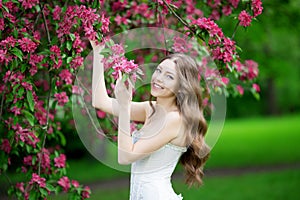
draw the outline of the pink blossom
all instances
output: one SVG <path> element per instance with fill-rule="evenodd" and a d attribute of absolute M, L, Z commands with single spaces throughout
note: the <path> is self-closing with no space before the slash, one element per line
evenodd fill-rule
<path fill-rule="evenodd" d="M 46 188 L 46 182 L 45 184 L 46 179 L 39 176 L 38 174 L 34 173 L 33 172 L 32 177 L 29 183 L 30 184 L 36 183 L 41 187 Z"/>
<path fill-rule="evenodd" d="M 241 0 L 228 0 L 231 5 L 235 8 L 237 8 L 240 1 Z"/>
<path fill-rule="evenodd" d="M 230 14 L 232 13 L 232 9 L 231 9 L 230 5 L 225 5 L 224 7 L 223 5 L 222 12 L 225 16 L 231 15 Z"/>
<path fill-rule="evenodd" d="M 26 9 L 30 9 L 39 3 L 39 0 L 19 0 L 19 2 L 22 2 L 22 7 L 24 7 Z"/>
<path fill-rule="evenodd" d="M 253 11 L 253 16 L 255 17 L 261 14 L 263 10 L 262 4 L 261 0 L 252 0 L 251 6 Z"/>
<path fill-rule="evenodd" d="M 14 47 L 17 41 L 13 36 L 11 36 L 7 37 L 4 41 L 3 39 L 0 43 L 1 46 L 9 48 L 12 47 Z"/>
<path fill-rule="evenodd" d="M 43 58 L 44 60 L 44 56 L 43 55 L 31 54 L 30 57 L 29 63 L 31 66 L 35 66 L 39 63 L 42 62 Z"/>
<path fill-rule="evenodd" d="M 15 130 L 15 140 L 18 142 L 20 139 L 23 142 L 27 143 L 29 145 L 33 146 L 35 149 L 37 142 L 39 142 L 40 141 L 38 137 L 33 132 L 26 128 L 21 127 L 19 124 L 17 124 L 12 126 L 13 130 Z"/>
<path fill-rule="evenodd" d="M 222 77 L 221 80 L 225 85 L 228 85 L 229 81 L 230 80 L 226 77 Z"/>
<path fill-rule="evenodd" d="M 59 69 L 61 67 L 62 63 L 62 59 L 60 57 L 57 62 L 58 63 L 54 62 L 56 63 L 53 63 L 53 68 L 55 69 Z"/>
<path fill-rule="evenodd" d="M 70 64 L 73 69 L 77 69 L 79 67 L 83 65 L 83 61 L 84 61 L 83 57 L 80 56 L 76 56 L 71 62 Z"/>
<path fill-rule="evenodd" d="M 173 43 L 172 49 L 176 52 L 186 53 L 187 52 L 192 48 L 192 45 L 186 41 L 186 39 L 179 37 L 175 36 L 173 40 L 174 40 L 174 45 Z"/>
<path fill-rule="evenodd" d="M 242 11 L 241 12 L 238 17 L 239 21 L 240 21 L 240 25 L 246 27 L 250 25 L 252 20 L 252 16 L 247 13 L 248 12 L 244 10 Z"/>
<path fill-rule="evenodd" d="M 33 156 L 29 155 L 23 158 L 23 162 L 25 165 L 32 166 L 33 162 L 32 164 L 32 157 Z"/>
<path fill-rule="evenodd" d="M 125 51 L 124 50 L 123 46 L 119 44 L 113 44 L 115 45 L 111 46 L 112 53 L 118 56 L 123 55 Z"/>
<path fill-rule="evenodd" d="M 47 148 L 42 148 L 41 152 L 40 152 L 37 154 L 38 162 L 40 162 L 44 173 L 48 172 L 49 174 L 50 170 L 49 172 L 50 168 L 50 154 L 49 150 L 45 149 Z"/>
<path fill-rule="evenodd" d="M 220 19 L 220 15 L 219 11 L 214 9 L 209 17 L 210 19 L 215 20 L 215 21 Z"/>
<path fill-rule="evenodd" d="M 15 106 L 11 109 L 11 113 L 12 111 L 16 117 L 17 116 L 21 114 L 21 108 L 19 108 Z"/>
<path fill-rule="evenodd" d="M 85 186 L 81 194 L 81 195 L 83 199 L 90 198 L 90 194 L 91 192 L 90 188 L 87 186 Z"/>
<path fill-rule="evenodd" d="M 7 139 L 3 139 L 2 141 L 1 150 L 2 150 L 8 154 L 9 154 L 11 150 L 11 146 L 9 140 Z"/>
<path fill-rule="evenodd" d="M 246 69 L 248 69 L 247 77 L 250 81 L 251 80 L 258 76 L 259 71 L 258 70 L 258 65 L 255 61 L 251 60 L 247 60 L 246 59 L 245 64 Z"/>
<path fill-rule="evenodd" d="M 53 11 L 53 19 L 56 20 L 60 20 L 61 8 L 60 7 L 56 5 Z"/>
<path fill-rule="evenodd" d="M 74 85 L 72 85 L 72 93 L 75 94 L 82 95 L 84 91 L 83 90 L 81 87 Z"/>
<path fill-rule="evenodd" d="M 237 84 L 236 88 L 241 96 L 242 95 L 244 94 L 244 90 L 242 86 L 238 85 Z"/>
<path fill-rule="evenodd" d="M 53 52 L 58 58 L 60 56 L 61 52 L 60 48 L 56 45 L 52 45 L 54 46 L 51 46 L 50 51 Z"/>
<path fill-rule="evenodd" d="M 70 187 L 70 179 L 69 181 L 68 177 L 64 176 L 62 178 L 61 177 L 57 183 L 63 188 L 64 192 L 68 192 L 68 191 Z"/>
<path fill-rule="evenodd" d="M 106 114 L 106 113 L 100 110 L 97 110 L 97 116 L 101 119 L 105 118 Z"/>
<path fill-rule="evenodd" d="M 22 82 L 21 85 L 27 90 L 32 91 L 32 84 L 31 84 L 27 82 Z"/>
<path fill-rule="evenodd" d="M 59 168 L 65 168 L 66 157 L 65 154 L 60 154 L 59 157 L 54 158 L 55 166 Z"/>
<path fill-rule="evenodd" d="M 60 72 L 59 77 L 64 81 L 65 81 L 66 84 L 72 84 L 72 75 L 68 69 L 64 69 Z"/>
<path fill-rule="evenodd" d="M 30 39 L 28 38 L 23 37 L 25 38 L 23 38 L 18 40 L 18 41 L 20 45 L 20 49 L 21 47 L 22 51 L 30 53 L 33 53 L 37 47 L 37 44 Z"/>
<path fill-rule="evenodd" d="M 24 187 L 24 183 L 22 182 L 20 183 L 16 183 L 16 188 L 19 189 L 23 194 L 25 192 Z"/>
<path fill-rule="evenodd" d="M 62 93 L 58 93 L 54 94 L 54 96 L 58 102 L 58 105 L 63 106 L 69 101 L 69 99 L 67 95 L 66 96 L 66 92 L 60 92 Z"/>
<path fill-rule="evenodd" d="M 260 92 L 260 86 L 258 84 L 254 83 L 252 86 L 252 88 L 254 88 L 256 92 Z"/>
<path fill-rule="evenodd" d="M 5 26 L 4 21 L 4 20 L 1 16 L 0 21 L 0 30 L 3 31 Z"/>
<path fill-rule="evenodd" d="M 128 22 L 126 18 L 127 17 L 122 17 L 119 15 L 118 14 L 115 18 L 115 23 L 116 21 L 117 25 L 125 24 L 126 26 L 128 23 Z"/>
<path fill-rule="evenodd" d="M 108 33 L 109 31 L 109 26 L 110 22 L 109 17 L 107 18 L 103 15 L 105 14 L 102 14 L 101 19 L 102 24 L 101 29 L 103 33 Z"/>
<path fill-rule="evenodd" d="M 78 181 L 74 180 L 71 181 L 71 182 L 74 187 L 77 188 L 80 186 Z"/>

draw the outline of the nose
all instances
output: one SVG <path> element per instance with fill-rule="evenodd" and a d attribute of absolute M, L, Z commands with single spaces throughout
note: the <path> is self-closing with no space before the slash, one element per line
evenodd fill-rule
<path fill-rule="evenodd" d="M 163 82 L 163 75 L 161 74 L 159 74 L 155 77 L 156 81 L 161 82 Z"/>

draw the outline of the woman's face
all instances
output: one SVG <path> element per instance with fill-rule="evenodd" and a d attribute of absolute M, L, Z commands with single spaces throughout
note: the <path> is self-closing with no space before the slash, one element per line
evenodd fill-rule
<path fill-rule="evenodd" d="M 151 95 L 155 97 L 169 97 L 173 96 L 177 93 L 179 85 L 178 75 L 176 70 L 176 66 L 174 62 L 170 59 L 166 59 L 158 65 L 154 72 L 152 76 L 151 83 Z"/>

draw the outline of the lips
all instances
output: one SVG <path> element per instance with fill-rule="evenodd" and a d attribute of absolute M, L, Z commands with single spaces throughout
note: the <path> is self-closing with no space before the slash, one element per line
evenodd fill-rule
<path fill-rule="evenodd" d="M 164 89 L 164 88 L 156 83 L 151 84 L 153 85 L 153 88 L 158 89 Z"/>

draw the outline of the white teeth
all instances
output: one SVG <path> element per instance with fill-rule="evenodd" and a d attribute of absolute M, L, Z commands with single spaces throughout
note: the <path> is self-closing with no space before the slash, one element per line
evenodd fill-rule
<path fill-rule="evenodd" d="M 154 87 L 161 89 L 162 89 L 164 88 L 160 86 L 155 83 L 154 82 Z"/>

